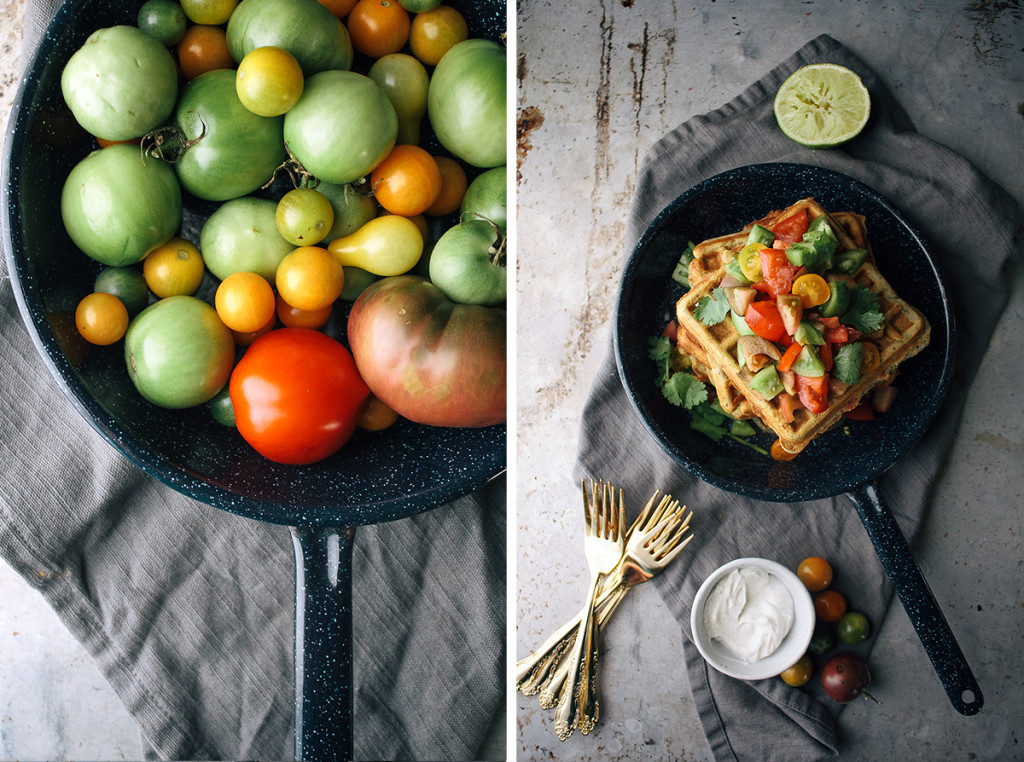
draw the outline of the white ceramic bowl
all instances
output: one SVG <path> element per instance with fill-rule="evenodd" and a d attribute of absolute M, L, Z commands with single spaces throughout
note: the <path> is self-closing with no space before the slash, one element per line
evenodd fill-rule
<path fill-rule="evenodd" d="M 815 614 L 811 595 L 796 575 L 784 566 L 773 561 L 759 558 L 740 558 L 721 566 L 706 579 L 697 591 L 691 611 L 691 628 L 695 645 L 708 663 L 717 670 L 729 676 L 744 680 L 758 680 L 773 677 L 795 664 L 806 651 L 813 633 L 815 622 Z M 719 580 L 735 569 L 751 567 L 761 569 L 774 575 L 786 588 L 792 598 L 794 606 L 794 620 L 791 629 L 776 651 L 764 659 L 751 663 L 738 656 L 726 646 L 708 636 L 704 626 L 704 607 L 710 593 Z"/>

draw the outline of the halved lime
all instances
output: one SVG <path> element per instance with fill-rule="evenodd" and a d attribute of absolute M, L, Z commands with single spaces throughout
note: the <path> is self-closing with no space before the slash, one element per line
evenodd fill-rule
<path fill-rule="evenodd" d="M 848 68 L 835 64 L 821 63 L 804 66 L 788 77 L 779 89 L 774 100 L 774 112 L 779 125 L 785 135 L 802 145 L 813 148 L 830 148 L 845 142 L 859 134 L 867 122 L 870 112 L 870 96 L 859 76 Z"/>

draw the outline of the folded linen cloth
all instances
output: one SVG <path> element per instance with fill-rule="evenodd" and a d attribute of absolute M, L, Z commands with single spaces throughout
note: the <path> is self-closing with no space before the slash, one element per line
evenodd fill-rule
<path fill-rule="evenodd" d="M 624 245 L 626 257 L 657 214 L 684 191 L 708 177 L 739 166 L 776 161 L 822 166 L 858 179 L 892 201 L 923 234 L 941 268 L 956 311 L 958 367 L 945 404 L 925 437 L 878 481 L 906 537 L 911 541 L 923 522 L 931 486 L 956 429 L 959 413 L 1007 297 L 1002 272 L 1014 251 L 1013 235 L 1019 212 L 1016 203 L 963 158 L 916 132 L 908 117 L 868 67 L 829 35 L 815 38 L 719 110 L 686 121 L 654 145 L 645 158 L 634 195 Z M 584 407 L 575 478 L 604 478 L 623 488 L 635 512 L 656 488 L 672 495 L 694 509 L 694 542 L 654 583 L 684 632 L 683 647 L 692 694 L 715 760 L 819 760 L 837 755 L 836 715 L 841 707 L 825 697 L 816 680 L 798 691 L 775 679 L 748 683 L 727 677 L 707 665 L 693 645 L 689 622 L 690 604 L 701 582 L 719 565 L 743 556 L 767 557 L 793 569 L 809 554 L 829 558 L 837 572 L 833 587 L 849 594 L 851 606 L 866 614 L 877 631 L 892 599 L 892 589 L 852 505 L 846 497 L 792 504 L 767 504 L 724 492 L 697 479 L 668 458 L 646 431 L 629 402 L 618 377 L 613 352 L 609 351 Z M 801 65 L 826 61 L 846 66 L 860 74 L 872 97 L 872 117 L 861 135 L 841 147 L 827 151 L 802 148 L 784 136 L 773 118 L 773 96 L 782 82 Z M 872 639 L 853 650 L 866 654 Z"/>
<path fill-rule="evenodd" d="M 293 751 L 293 635 L 295 567 L 288 528 L 251 521 L 198 503 L 148 477 L 106 443 L 75 411 L 49 376 L 22 323 L 5 269 L 0 287 L 0 461 L 0 553 L 51 604 L 70 631 L 84 644 L 138 723 L 145 757 L 172 759 L 291 759 Z M 357 759 L 476 759 L 504 699 L 506 484 L 503 476 L 468 496 L 416 517 L 357 530 L 353 558 L 355 753 Z M 59 2 L 27 3 L 22 61 L 28 62 Z"/>

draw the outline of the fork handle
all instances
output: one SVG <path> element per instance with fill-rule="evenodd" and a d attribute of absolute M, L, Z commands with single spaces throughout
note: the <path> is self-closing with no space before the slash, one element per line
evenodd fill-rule
<path fill-rule="evenodd" d="M 591 629 L 600 575 L 596 575 L 589 588 L 577 637 L 569 658 L 566 682 L 555 710 L 555 729 L 557 737 L 562 741 L 570 737 L 577 724 L 578 711 L 577 702 L 577 686 L 580 680 L 580 673 L 586 641 L 586 633 Z"/>
<path fill-rule="evenodd" d="M 597 700 L 597 687 L 596 672 L 598 657 L 598 618 L 592 609 L 590 615 L 581 627 L 579 636 L 582 640 L 582 660 L 577 691 L 575 696 L 577 717 L 576 724 L 582 735 L 587 735 L 596 725 L 599 714 L 599 704 Z M 603 574 L 599 574 L 595 585 L 599 586 Z"/>
<path fill-rule="evenodd" d="M 525 695 L 533 695 L 540 691 L 553 666 L 574 643 L 583 614 L 583 609 L 551 635 L 539 648 L 516 664 L 516 686 Z M 597 626 L 602 630 L 629 588 L 616 586 L 602 588 L 596 602 L 596 612 Z M 559 685 L 564 682 L 564 678 L 559 681 Z"/>

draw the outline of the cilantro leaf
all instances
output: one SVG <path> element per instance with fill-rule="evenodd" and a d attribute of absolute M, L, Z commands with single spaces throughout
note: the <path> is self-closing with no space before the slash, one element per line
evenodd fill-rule
<path fill-rule="evenodd" d="M 662 393 L 671 404 L 689 409 L 694 408 L 707 400 L 708 394 L 705 384 L 691 374 L 683 372 L 676 372 L 662 385 Z"/>
<path fill-rule="evenodd" d="M 724 424 L 728 420 L 726 416 L 715 411 L 711 404 L 702 404 L 693 410 L 690 425 L 692 429 L 704 434 L 716 442 L 720 441 L 728 432 Z"/>
<path fill-rule="evenodd" d="M 851 385 L 856 384 L 860 379 L 860 372 L 863 353 L 863 345 L 860 341 L 840 347 L 834 358 L 834 374 L 839 381 Z"/>
<path fill-rule="evenodd" d="M 720 286 L 713 290 L 711 294 L 700 299 L 694 312 L 694 317 L 705 326 L 712 326 L 721 323 L 728 314 L 730 307 L 724 291 Z"/>
<path fill-rule="evenodd" d="M 694 241 L 689 241 L 687 246 L 683 251 L 672 273 L 672 279 L 688 290 L 690 286 L 688 271 L 689 266 L 693 259 L 693 254 L 695 246 Z"/>
<path fill-rule="evenodd" d="M 657 384 L 660 385 L 666 382 L 670 376 L 671 368 L 671 353 L 672 349 L 670 340 L 667 336 L 649 337 L 649 358 L 658 365 L 659 377 Z"/>
<path fill-rule="evenodd" d="M 839 322 L 851 326 L 864 333 L 872 333 L 878 330 L 882 325 L 884 317 L 879 309 L 877 295 L 871 291 L 860 286 L 856 286 L 851 290 L 849 305 L 841 317 Z"/>

